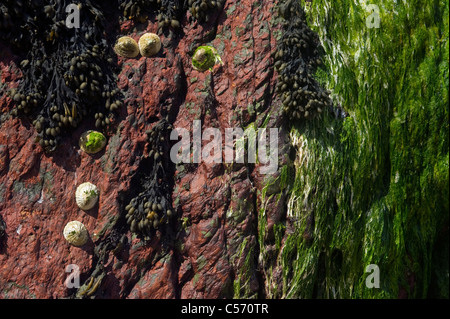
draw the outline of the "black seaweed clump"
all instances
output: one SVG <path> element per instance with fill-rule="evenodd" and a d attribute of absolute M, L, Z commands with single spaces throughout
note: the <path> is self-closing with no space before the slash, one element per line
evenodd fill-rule
<path fill-rule="evenodd" d="M 5 234 L 6 230 L 6 223 L 3 218 L 1 214 L 0 217 L 0 242 Z"/>
<path fill-rule="evenodd" d="M 299 119 L 311 119 L 324 111 L 325 107 L 331 107 L 332 103 L 328 94 L 313 77 L 313 75 L 321 63 L 320 57 L 323 51 L 317 34 L 308 27 L 305 13 L 299 1 L 295 1 L 289 0 L 279 6 L 279 13 L 284 19 L 282 24 L 283 30 L 282 38 L 279 42 L 275 55 L 275 68 L 279 74 L 278 78 L 277 91 L 283 103 L 283 110 L 290 118 Z"/>
<path fill-rule="evenodd" d="M 44 6 L 43 0 L 22 1 L 24 0 L 2 0 L 0 4 L 0 41 L 10 43 L 17 47 L 20 47 L 24 49 L 29 48 L 30 40 L 30 33 L 29 26 L 37 24 L 37 21 L 33 19 L 38 16 L 32 14 Z"/>
<path fill-rule="evenodd" d="M 139 192 L 137 196 L 133 197 L 129 203 L 125 208 L 127 212 L 125 216 L 127 223 L 130 227 L 131 232 L 142 235 L 145 240 L 150 240 L 157 230 L 163 231 L 168 227 L 173 216 L 173 210 L 171 204 L 172 200 L 171 198 L 172 188 L 167 177 L 173 173 L 170 166 L 171 162 L 168 157 L 170 152 L 170 131 L 174 128 L 166 119 L 162 119 L 154 125 L 152 129 L 147 132 L 150 149 L 147 156 L 141 161 L 139 171 L 132 180 L 132 185 L 139 184 Z"/>
<path fill-rule="evenodd" d="M 214 12 L 222 10 L 225 2 L 225 0 L 188 0 L 187 2 L 189 10 L 194 18 L 200 22 L 209 22 L 212 15 Z"/>
<path fill-rule="evenodd" d="M 158 29 L 169 27 L 176 29 L 180 27 L 183 15 L 188 9 L 190 12 L 192 17 L 201 23 L 205 22 L 209 22 L 211 17 L 214 13 L 222 10 L 225 0 L 140 0 L 119 0 L 119 6 L 123 12 L 124 17 L 137 20 L 142 22 L 146 20 L 150 14 L 155 13 L 158 21 Z"/>
<path fill-rule="evenodd" d="M 183 1 L 184 0 L 119 0 L 119 7 L 123 12 L 124 17 L 142 22 L 148 19 L 149 14 L 157 13 L 158 29 L 170 26 L 175 29 L 180 27 L 180 20 L 182 19 Z"/>
<path fill-rule="evenodd" d="M 16 105 L 12 112 L 13 115 L 23 115 L 32 122 L 37 132 L 40 145 L 48 152 L 54 151 L 65 133 L 71 133 L 85 118 L 91 118 L 98 129 L 106 129 L 114 120 L 114 112 L 122 105 L 120 92 L 116 87 L 117 80 L 114 74 L 113 53 L 105 38 L 105 20 L 101 11 L 89 0 L 79 0 L 78 5 L 82 19 L 79 28 L 67 28 L 66 23 L 67 14 L 66 7 L 73 2 L 66 0 L 49 0 L 43 6 L 32 9 L 26 6 L 19 6 L 24 10 L 21 15 L 15 15 L 19 20 L 19 31 L 13 32 L 9 39 L 12 44 L 18 46 L 19 50 L 26 53 L 26 58 L 20 63 L 23 73 L 23 77 L 17 89 L 12 89 L 9 93 Z M 7 1 L 2 6 L 9 12 L 18 12 L 18 2 Z"/>

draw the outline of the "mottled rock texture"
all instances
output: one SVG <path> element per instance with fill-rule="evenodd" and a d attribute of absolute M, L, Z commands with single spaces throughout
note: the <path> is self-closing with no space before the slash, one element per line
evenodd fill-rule
<path fill-rule="evenodd" d="M 276 45 L 272 20 L 274 10 L 272 2 L 246 1 L 227 1 L 222 12 L 206 24 L 186 21 L 175 35 L 161 34 L 163 49 L 153 58 L 119 59 L 118 87 L 126 94 L 118 123 L 112 132 L 107 133 L 108 143 L 104 151 L 94 155 L 83 153 L 78 146 L 78 139 L 83 132 L 93 128 L 93 123 L 86 123 L 65 139 L 62 145 L 52 154 L 45 154 L 35 141 L 36 133 L 28 121 L 10 116 L 13 101 L 3 93 L 0 99 L 1 119 L 0 144 L 0 212 L 6 223 L 6 234 L 0 248 L 0 297 L 5 298 L 62 298 L 74 295 L 74 289 L 68 289 L 64 283 L 69 274 L 65 272 L 66 265 L 73 264 L 79 265 L 82 284 L 88 279 L 98 263 L 94 250 L 120 221 L 130 189 L 140 185 L 129 185 L 146 149 L 146 131 L 168 111 L 175 127 L 192 130 L 193 120 L 201 120 L 203 128 L 210 127 L 224 128 L 245 127 L 259 119 L 260 123 L 279 110 L 273 102 L 275 77 L 270 56 Z M 103 263 L 105 275 L 94 295 L 99 298 L 188 298 L 257 297 L 262 289 L 258 271 L 257 216 L 257 191 L 261 178 L 256 168 L 249 165 L 202 164 L 178 164 L 174 175 L 173 200 L 176 218 L 172 241 L 168 248 L 161 248 L 161 240 L 157 238 L 146 244 L 128 231 L 126 244 L 120 254 L 108 253 Z M 2 92 L 16 86 L 20 77 L 19 58 L 3 44 L 0 59 Z M 221 56 L 224 64 L 204 73 L 193 70 L 190 59 L 196 47 L 204 44 L 213 45 Z M 98 186 L 101 193 L 98 205 L 86 213 L 75 204 L 75 190 L 78 185 L 88 181 Z M 72 220 L 81 221 L 89 230 L 91 241 L 81 248 L 70 246 L 64 239 L 62 231 L 66 223 Z M 138 39 L 144 32 L 156 32 L 158 23 L 151 21 L 140 25 L 127 20 L 117 32 Z"/>
<path fill-rule="evenodd" d="M 178 31 L 161 33 L 162 51 L 152 58 L 119 59 L 118 86 L 126 96 L 115 125 L 106 134 L 109 142 L 102 152 L 91 156 L 79 150 L 78 141 L 81 134 L 95 125 L 87 122 L 66 137 L 54 153 L 46 155 L 34 139 L 38 135 L 27 120 L 11 116 L 13 102 L 4 92 L 19 85 L 21 57 L 0 42 L 0 298 L 317 298 L 448 298 L 449 258 L 449 173 L 448 66 L 449 46 L 448 25 L 449 3 L 442 0 L 407 2 L 373 0 L 379 11 L 380 28 L 372 28 L 374 17 L 362 1 L 308 1 L 307 19 L 310 27 L 318 33 L 325 53 L 321 68 L 311 75 L 330 92 L 335 106 L 310 121 L 295 121 L 282 113 L 282 103 L 276 92 L 278 76 L 273 67 L 275 52 L 285 30 L 298 28 L 283 21 L 275 6 L 301 2 L 293 0 L 277 1 L 226 0 L 222 11 L 201 25 L 187 15 Z M 164 117 L 175 127 L 193 131 L 193 120 L 201 120 L 202 128 L 215 127 L 223 131 L 227 128 L 279 128 L 278 170 L 273 174 L 261 174 L 259 164 L 194 163 L 173 165 L 166 177 L 171 187 L 174 218 L 169 228 L 146 241 L 131 233 L 125 219 L 125 206 L 142 190 L 136 177 L 146 170 L 145 160 L 150 148 L 146 132 Z M 190 58 L 199 45 L 213 45 L 224 63 L 204 73 L 193 70 Z M 77 207 L 74 196 L 77 185 L 90 181 L 100 189 L 99 204 L 85 213 Z M 81 248 L 70 246 L 63 238 L 64 225 L 76 219 L 87 227 L 91 239 Z M 137 40 L 144 32 L 157 32 L 158 23 L 152 18 L 146 23 L 123 22 L 119 31 L 110 26 L 110 32 L 130 36 Z M 82 287 L 78 290 L 66 286 L 66 267 L 72 264 L 79 266 Z M 376 264 L 380 271 L 380 288 L 368 288 L 366 266 Z"/>

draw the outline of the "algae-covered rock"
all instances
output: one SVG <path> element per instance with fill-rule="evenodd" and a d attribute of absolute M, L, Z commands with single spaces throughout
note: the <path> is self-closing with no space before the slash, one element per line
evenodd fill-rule
<path fill-rule="evenodd" d="M 325 88 L 331 90 L 335 106 L 323 118 L 291 126 L 291 140 L 296 150 L 295 169 L 295 181 L 290 184 L 285 233 L 278 231 L 279 257 L 274 260 L 267 254 L 262 254 L 267 276 L 266 292 L 274 296 L 293 298 L 401 298 L 448 297 L 448 245 L 443 245 L 439 238 L 448 237 L 449 209 L 448 193 L 449 187 L 448 161 L 449 157 L 448 80 L 448 2 L 444 1 L 414 5 L 392 1 L 376 1 L 369 5 L 346 2 L 313 1 L 307 14 L 310 27 L 317 31 L 325 51 L 322 65 L 314 75 Z M 367 269 L 379 269 L 378 288 L 372 288 L 368 281 L 375 280 Z M 260 227 L 260 238 L 266 238 L 266 227 Z M 296 1 L 288 1 L 284 8 L 289 8 Z M 268 282 L 284 283 L 275 287 Z M 263 221 L 264 211 L 258 216 Z M 379 27 L 373 22 L 379 18 Z"/>

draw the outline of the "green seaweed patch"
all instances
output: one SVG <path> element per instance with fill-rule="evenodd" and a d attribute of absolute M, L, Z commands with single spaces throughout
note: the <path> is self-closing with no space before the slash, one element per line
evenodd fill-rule
<path fill-rule="evenodd" d="M 88 131 L 85 133 L 81 135 L 79 143 L 81 148 L 86 152 L 90 154 L 98 153 L 100 151 L 105 147 L 106 143 L 106 138 L 102 133 L 95 131 Z"/>

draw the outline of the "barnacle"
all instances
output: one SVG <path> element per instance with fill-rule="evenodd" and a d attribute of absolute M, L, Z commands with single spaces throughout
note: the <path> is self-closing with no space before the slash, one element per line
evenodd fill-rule
<path fill-rule="evenodd" d="M 89 237 L 88 232 L 85 226 L 81 222 L 77 221 L 72 221 L 68 223 L 67 223 L 63 231 L 64 238 L 71 244 L 78 247 L 82 246 L 87 242 Z"/>
<path fill-rule="evenodd" d="M 24 11 L 35 19 L 25 19 L 19 24 L 27 26 L 21 29 L 23 35 L 30 38 L 28 54 L 21 64 L 23 76 L 18 88 L 8 93 L 16 105 L 11 114 L 24 116 L 32 122 L 37 132 L 39 144 L 48 152 L 55 150 L 65 134 L 70 133 L 85 119 L 95 117 L 95 126 L 100 129 L 106 129 L 110 124 L 114 123 L 115 113 L 122 104 L 120 92 L 117 88 L 117 81 L 114 74 L 113 56 L 104 38 L 105 34 L 103 22 L 104 18 L 102 12 L 89 0 L 80 1 L 80 14 L 83 18 L 83 22 L 76 32 L 66 27 L 64 21 L 66 15 L 64 3 L 56 0 L 49 0 L 47 6 L 39 6 L 33 12 Z M 33 20 L 40 21 L 34 24 Z"/>
<path fill-rule="evenodd" d="M 88 210 L 94 207 L 98 200 L 99 195 L 99 191 L 97 187 L 93 184 L 89 182 L 85 182 L 87 183 L 80 184 L 77 188 L 75 195 L 76 202 L 80 209 L 84 210 Z"/>
<path fill-rule="evenodd" d="M 202 72 L 208 70 L 212 69 L 216 63 L 222 63 L 220 56 L 215 48 L 211 46 L 201 46 L 196 49 L 192 58 L 192 64 L 195 69 Z"/>
<path fill-rule="evenodd" d="M 128 36 L 124 36 L 119 38 L 114 46 L 114 50 L 117 55 L 129 58 L 133 58 L 137 56 L 139 53 L 139 47 L 137 42 L 132 38 Z"/>
<path fill-rule="evenodd" d="M 166 175 L 170 171 L 169 161 L 164 158 L 169 152 L 169 132 L 173 127 L 164 119 L 158 122 L 151 130 L 147 132 L 149 144 L 152 147 L 147 156 L 141 163 L 140 173 L 133 178 L 133 184 L 138 183 L 142 188 L 137 196 L 132 198 L 125 208 L 127 212 L 125 216 L 127 224 L 132 232 L 143 235 L 144 239 L 150 239 L 155 230 L 161 229 L 168 224 L 173 216 L 173 211 L 171 207 L 171 187 L 167 181 Z"/>
<path fill-rule="evenodd" d="M 79 142 L 80 148 L 84 151 L 90 154 L 94 154 L 97 153 L 102 150 L 105 146 L 107 141 L 105 136 L 100 132 L 89 130 L 81 135 Z"/>
<path fill-rule="evenodd" d="M 142 56 L 146 57 L 150 57 L 156 54 L 160 51 L 161 47 L 161 43 L 160 39 L 158 35 L 153 33 L 145 33 L 140 37 L 139 42 L 139 49 Z"/>
<path fill-rule="evenodd" d="M 277 50 L 274 55 L 275 61 L 274 67 L 279 72 L 277 90 L 283 104 L 283 110 L 290 118 L 297 119 L 307 119 L 312 118 L 324 111 L 325 107 L 331 107 L 332 103 L 327 93 L 312 76 L 321 62 L 319 56 L 323 52 L 317 35 L 308 27 L 305 14 L 299 2 L 290 0 L 279 5 L 279 13 L 284 19 L 283 27 L 284 31 L 281 40 L 279 41 Z"/>

